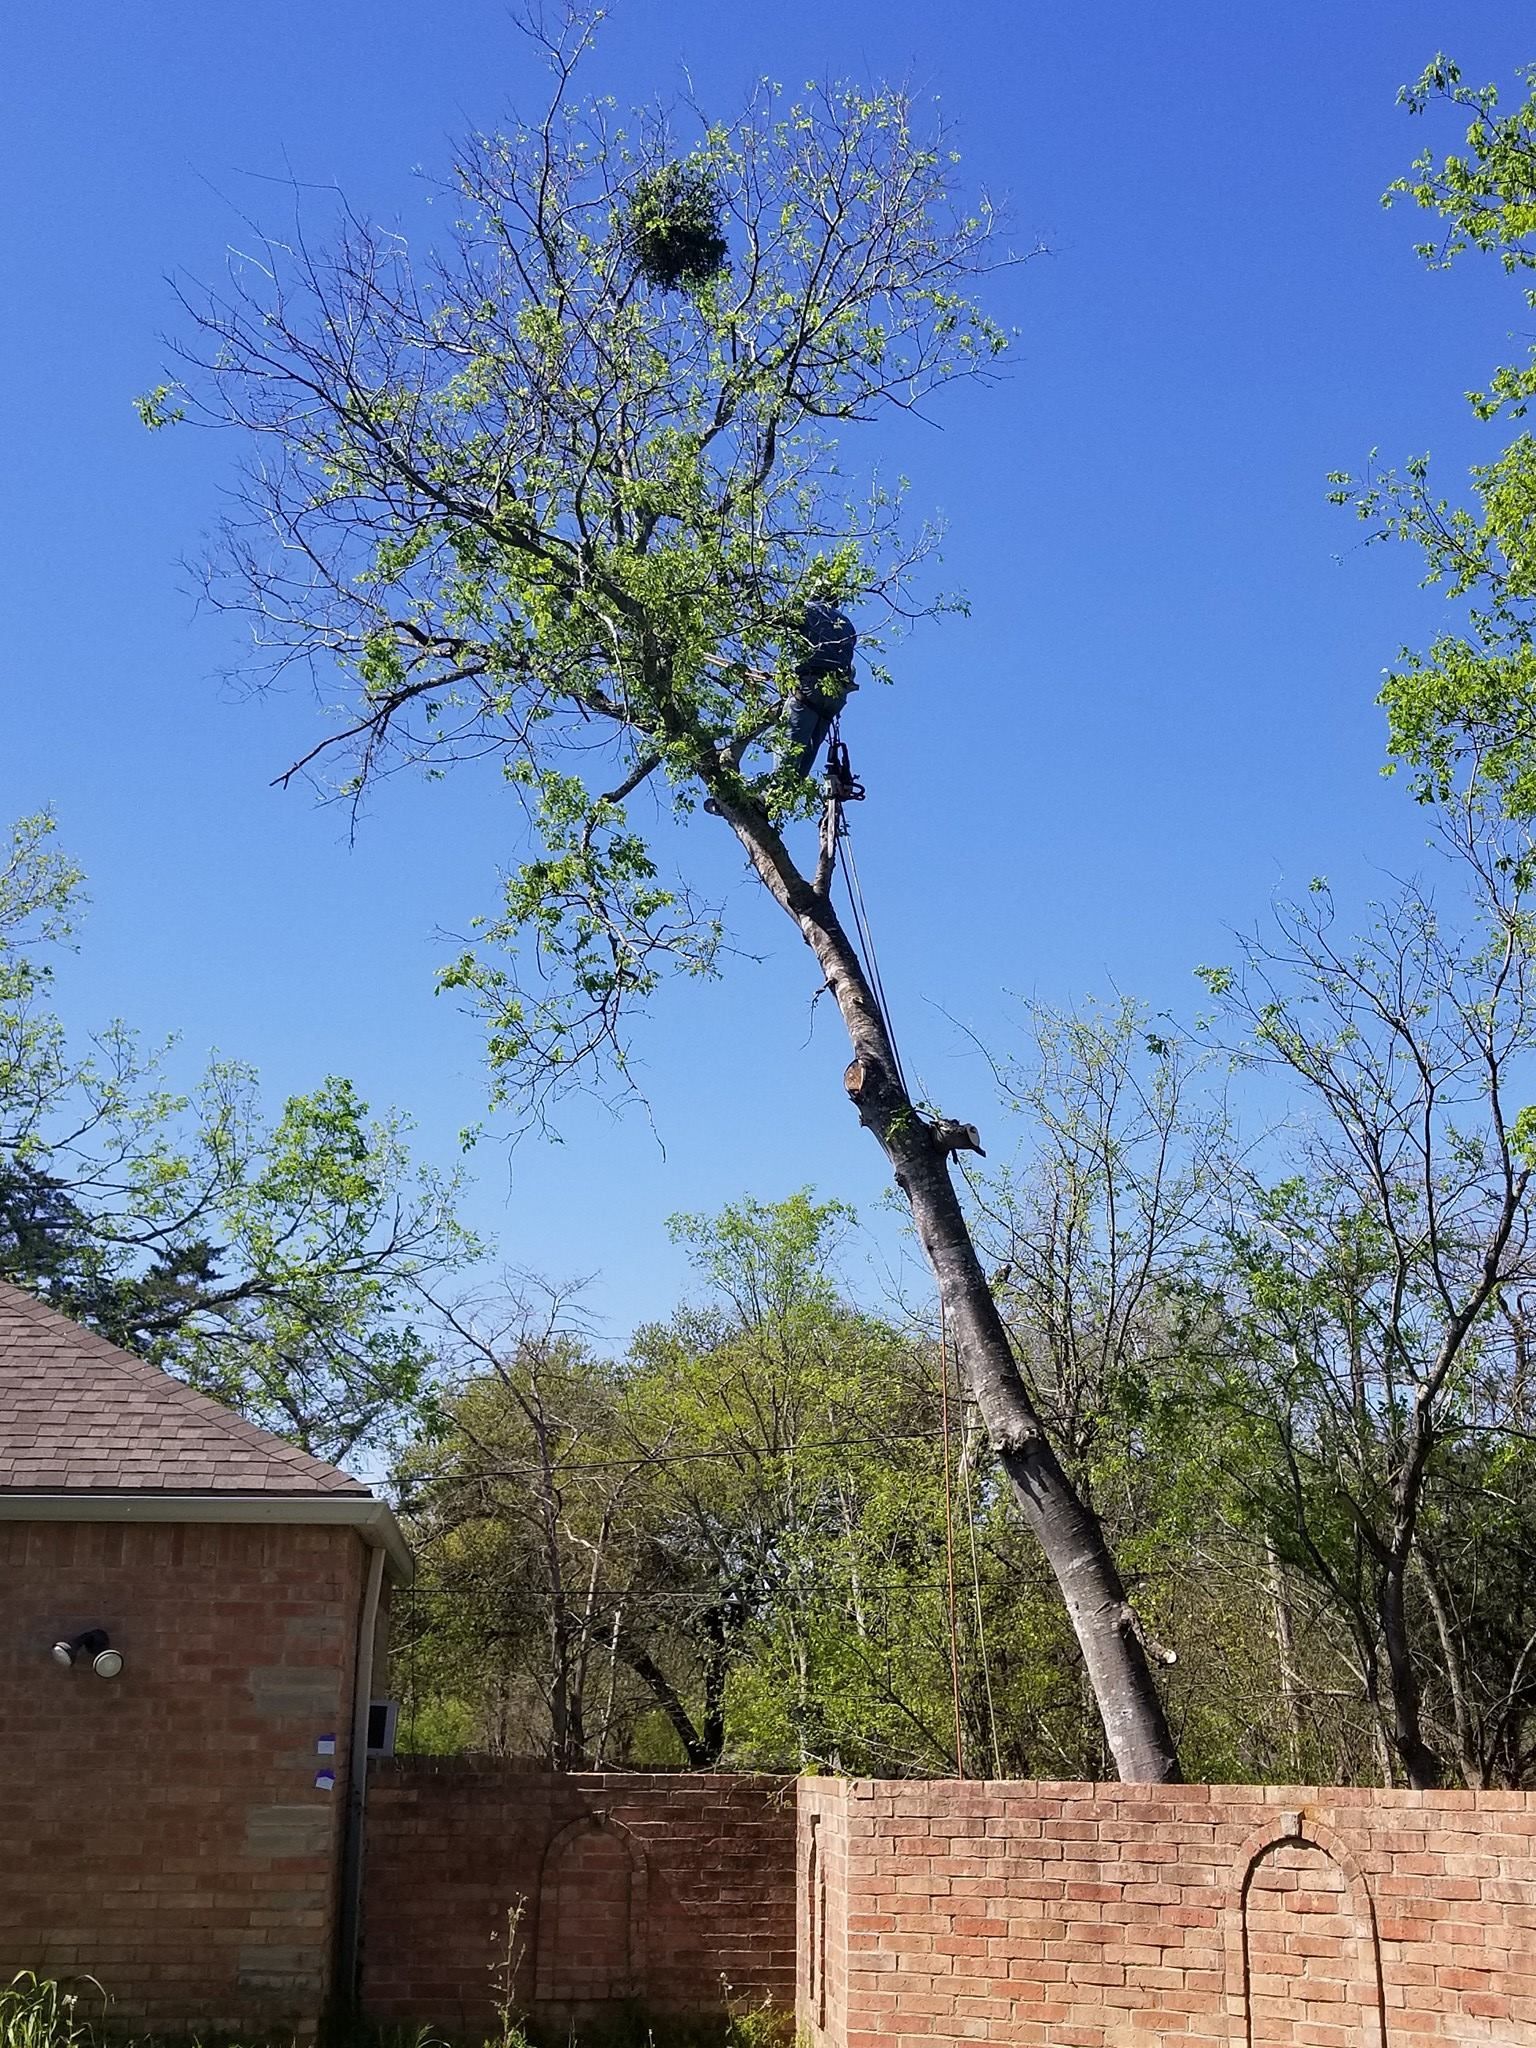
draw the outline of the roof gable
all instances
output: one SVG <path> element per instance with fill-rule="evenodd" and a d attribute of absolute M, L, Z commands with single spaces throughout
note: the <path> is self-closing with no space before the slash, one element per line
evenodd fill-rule
<path fill-rule="evenodd" d="M 0 1280 L 0 1493 L 153 1493 L 284 1496 L 351 1495 L 369 1498 L 369 1490 L 346 1472 L 306 1454 L 10 1285 Z"/>

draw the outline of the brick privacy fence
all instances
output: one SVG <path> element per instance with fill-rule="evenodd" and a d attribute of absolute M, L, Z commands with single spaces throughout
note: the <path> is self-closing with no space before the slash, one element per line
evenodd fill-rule
<path fill-rule="evenodd" d="M 1194 2048 L 1422 2048 L 1449 2043 L 1536 2048 L 1536 1795 L 1255 1788 L 801 1781 L 798 1854 L 798 2013 L 816 2048 L 926 2048 L 982 2040 L 1054 2048 Z"/>
<path fill-rule="evenodd" d="M 727 1774 L 619 1773 L 553 1774 L 535 1765 L 484 1758 L 400 1758 L 370 1772 L 364 1898 L 362 2004 L 371 2021 L 471 2030 L 495 2024 L 509 1911 L 522 1904 L 514 1992 L 517 2004 L 543 2024 L 609 2011 L 628 2000 L 655 2011 L 701 2015 L 722 2011 L 722 1976 L 741 2002 L 793 2004 L 795 1979 L 795 1781 Z"/>
<path fill-rule="evenodd" d="M 113 2021 L 179 2031 L 311 2026 L 330 1986 L 346 1742 L 338 1740 L 335 1791 L 316 1789 L 316 1736 L 346 1730 L 365 1551 L 355 1531 L 312 1527 L 147 1523 L 0 1522 L 0 1984 L 17 1971 L 94 1975 L 111 1995 Z M 59 1635 L 102 1624 L 126 1658 L 123 1676 L 109 1682 L 53 1663 L 48 1647 Z"/>

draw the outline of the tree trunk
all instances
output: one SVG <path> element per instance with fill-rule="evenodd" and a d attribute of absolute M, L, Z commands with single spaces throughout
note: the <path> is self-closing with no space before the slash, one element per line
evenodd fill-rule
<path fill-rule="evenodd" d="M 1371 1725 L 1373 1745 L 1382 1789 L 1394 1789 L 1396 1780 L 1392 1764 L 1391 1748 L 1379 1713 L 1373 1713 Z"/>
<path fill-rule="evenodd" d="M 706 1618 L 706 1629 L 710 1642 L 710 1649 L 704 1661 L 704 1702 L 702 1742 L 712 1764 L 718 1763 L 725 1749 L 725 1697 L 730 1668 L 730 1657 L 723 1618 L 717 1613 Z"/>
<path fill-rule="evenodd" d="M 862 1121 L 885 1150 L 932 1272 L 965 1380 L 1022 1510 L 1054 1573 L 1076 1635 L 1120 1779 L 1169 1783 L 1180 1777 L 1176 1750 L 1120 1577 L 1097 1518 L 1082 1501 L 1047 1440 L 981 1266 L 935 1128 L 905 1094 L 889 1037 L 857 956 L 829 898 L 837 810 L 830 804 L 822 825 L 822 858 L 814 885 L 801 874 L 759 804 L 721 787 L 714 776 L 712 794 L 765 884 L 810 945 L 848 1030 L 854 1056 L 844 1083 Z"/>
<path fill-rule="evenodd" d="M 698 1732 L 680 1694 L 646 1651 L 637 1645 L 620 1641 L 619 1654 L 648 1688 L 670 1721 L 682 1744 L 687 1761 L 693 1769 L 711 1769 L 719 1762 L 720 1748 L 716 1747 L 712 1754 L 707 1742 Z"/>
<path fill-rule="evenodd" d="M 580 1769 L 585 1757 L 580 1694 L 573 1686 L 572 1634 L 562 1565 L 556 1485 L 547 1432 L 540 1417 L 533 1417 L 540 1462 L 540 1515 L 549 1581 L 550 1605 L 548 1632 L 550 1651 L 551 1766 L 558 1771 Z"/>
<path fill-rule="evenodd" d="M 1406 1557 L 1392 1557 L 1381 1566 L 1378 1589 L 1379 1614 L 1387 1659 L 1393 1718 L 1392 1741 L 1410 1787 L 1417 1790 L 1439 1789 L 1443 1774 L 1441 1760 L 1424 1739 L 1422 1727 L 1419 1684 L 1413 1662 L 1405 1604 Z"/>
<path fill-rule="evenodd" d="M 1176 1751 L 1118 1572 L 1097 1517 L 1084 1505 L 1043 1432 L 971 1239 L 945 1158 L 928 1127 L 907 1102 L 865 1105 L 883 1081 L 865 1072 L 858 1077 L 860 1114 L 887 1151 L 935 1278 L 968 1387 L 1029 1524 L 1056 1577 L 1081 1649 L 1118 1774 L 1125 1781 L 1171 1782 L 1180 1776 Z"/>
<path fill-rule="evenodd" d="M 619 1645 L 623 1612 L 622 1607 L 616 1607 L 609 1643 L 609 1668 L 603 1719 L 594 1757 L 594 1769 L 604 1768 L 607 1745 L 611 1735 L 616 1704 Z"/>
<path fill-rule="evenodd" d="M 1281 1696 L 1288 1746 L 1288 1768 L 1293 1782 L 1299 1782 L 1301 1775 L 1301 1723 L 1295 1657 L 1295 1646 L 1288 1590 L 1280 1557 L 1272 1538 L 1266 1536 L 1263 1542 L 1269 1583 Z"/>
<path fill-rule="evenodd" d="M 1451 1696 L 1460 1767 L 1464 1785 L 1469 1790 L 1489 1789 L 1489 1771 L 1467 1694 L 1463 1664 L 1453 1622 L 1440 1582 L 1436 1565 L 1429 1552 L 1421 1545 L 1417 1553 L 1427 1599 L 1441 1647 L 1445 1679 Z"/>

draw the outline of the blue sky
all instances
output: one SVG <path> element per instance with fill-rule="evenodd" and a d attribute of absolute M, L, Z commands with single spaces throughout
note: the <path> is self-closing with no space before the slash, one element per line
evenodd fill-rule
<path fill-rule="evenodd" d="M 1328 470 L 1431 450 L 1447 483 L 1493 445 L 1458 397 L 1506 353 L 1521 309 L 1494 273 L 1427 274 L 1411 253 L 1419 223 L 1378 200 L 1426 132 L 1394 106 L 1395 88 L 1444 47 L 1478 80 L 1536 56 L 1512 7 L 1387 0 L 1017 6 L 629 0 L 615 9 L 592 79 L 627 100 L 693 85 L 709 104 L 730 106 L 753 76 L 901 75 L 942 96 L 976 179 L 1007 199 L 1019 236 L 1051 245 L 1002 290 L 1021 342 L 1004 386 L 955 396 L 892 446 L 921 509 L 947 518 L 946 577 L 969 595 L 971 617 L 923 629 L 896 652 L 897 689 L 860 695 L 848 731 L 871 796 L 857 819 L 859 857 L 906 1056 L 932 1097 L 1008 1144 L 967 1031 L 1006 1048 L 1022 994 L 1066 1002 L 1115 986 L 1179 1014 L 1195 1008 L 1194 964 L 1220 958 L 1276 891 L 1326 872 L 1346 904 L 1418 861 L 1424 830 L 1401 788 L 1382 781 L 1377 679 L 1400 645 L 1432 630 L 1440 600 L 1417 590 L 1411 556 L 1370 549 L 1325 497 Z M 130 398 L 158 380 L 175 311 L 166 277 L 215 278 L 250 217 L 284 219 L 286 179 L 340 187 L 364 213 L 416 210 L 413 168 L 442 169 L 452 135 L 533 101 L 539 83 L 503 6 L 478 0 L 271 0 L 259 10 L 167 0 L 145 10 L 89 1 L 12 18 L 0 91 L 5 297 L 0 814 L 51 804 L 91 879 L 94 909 L 61 1001 L 80 1029 L 111 1013 L 179 1038 L 187 1078 L 213 1046 L 257 1062 L 273 1095 L 340 1070 L 416 1118 L 422 1149 L 444 1160 L 484 1097 L 477 1027 L 432 991 L 433 972 L 515 851 L 508 802 L 487 780 L 388 789 L 349 846 L 345 818 L 269 781 L 320 729 L 303 691 L 252 701 L 218 678 L 242 657 L 239 628 L 198 611 L 181 568 L 214 518 L 237 451 L 225 436 L 143 433 Z M 675 1300 L 683 1273 L 663 1217 L 810 1183 L 875 1212 L 882 1161 L 842 1105 L 835 1020 L 809 1017 L 809 958 L 738 889 L 744 961 L 722 984 L 667 996 L 641 1042 L 656 1124 L 573 1105 L 558 1144 L 480 1149 L 472 1216 L 515 1266 L 595 1278 L 591 1301 L 612 1336 Z"/>

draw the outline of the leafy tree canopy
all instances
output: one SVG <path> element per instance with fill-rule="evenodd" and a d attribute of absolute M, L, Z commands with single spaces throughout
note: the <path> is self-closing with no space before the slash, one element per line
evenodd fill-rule
<path fill-rule="evenodd" d="M 1458 787 L 1482 790 L 1514 819 L 1536 818 L 1536 456 L 1536 441 L 1522 427 L 1491 460 L 1472 468 L 1470 497 L 1458 502 L 1432 484 L 1428 457 L 1415 458 L 1401 473 L 1333 478 L 1337 500 L 1352 503 L 1375 534 L 1411 541 L 1424 553 L 1426 582 L 1442 587 L 1459 608 L 1463 624 L 1441 634 L 1422 652 L 1406 650 L 1383 687 L 1391 761 L 1409 769 L 1420 800 L 1442 800 Z M 1520 74 L 1522 97 L 1506 114 L 1495 86 L 1469 87 L 1455 64 L 1441 55 L 1400 98 L 1415 116 L 1453 108 L 1466 119 L 1464 149 L 1441 154 L 1429 147 L 1386 195 L 1388 203 L 1407 199 L 1442 222 L 1441 233 L 1418 248 L 1428 265 L 1445 269 L 1471 253 L 1493 256 L 1521 288 L 1527 307 L 1536 305 L 1536 66 Z M 1468 394 L 1476 415 L 1485 421 L 1522 422 L 1536 387 L 1535 348 L 1524 360 L 1496 366 L 1485 388 Z"/>

